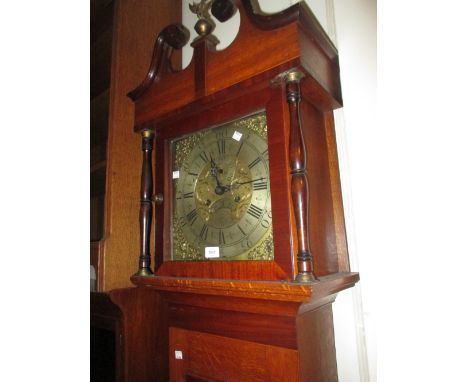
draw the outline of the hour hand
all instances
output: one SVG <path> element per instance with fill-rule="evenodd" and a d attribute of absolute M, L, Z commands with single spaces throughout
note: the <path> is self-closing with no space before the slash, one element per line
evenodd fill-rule
<path fill-rule="evenodd" d="M 212 157 L 211 152 L 210 154 L 210 161 L 211 165 L 210 174 L 215 178 L 216 182 L 215 193 L 218 195 L 222 195 L 227 191 L 226 187 L 222 185 L 218 178 L 218 170 L 219 170 L 215 162 Z"/>
<path fill-rule="evenodd" d="M 231 186 L 226 186 L 221 184 L 218 177 L 219 168 L 217 166 L 213 158 L 212 157 L 211 152 L 210 155 L 211 169 L 210 171 L 211 175 L 215 178 L 217 186 L 215 188 L 215 193 L 218 195 L 223 195 L 223 194 L 231 189 Z"/>
<path fill-rule="evenodd" d="M 211 152 L 210 154 L 210 159 L 211 167 L 212 171 L 214 169 L 218 170 L 217 166 L 213 158 L 212 157 Z"/>
<path fill-rule="evenodd" d="M 218 168 L 215 162 L 210 153 L 210 165 L 211 163 L 210 173 L 212 176 L 216 178 L 217 185 L 218 183 L 219 185 L 218 174 Z"/>

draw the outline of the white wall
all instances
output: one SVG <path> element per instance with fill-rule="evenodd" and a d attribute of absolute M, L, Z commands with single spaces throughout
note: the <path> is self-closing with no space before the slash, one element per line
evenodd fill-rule
<path fill-rule="evenodd" d="M 348 240 L 351 268 L 361 273 L 361 281 L 355 288 L 340 293 L 333 307 L 339 381 L 344 382 L 361 382 L 376 381 L 375 299 L 370 286 L 374 284 L 372 268 L 376 249 L 367 247 L 365 233 L 369 222 L 364 214 L 359 213 L 361 207 L 366 204 L 367 193 L 366 183 L 353 181 L 366 178 L 362 173 L 368 170 L 369 158 L 361 153 L 363 135 L 369 134 L 375 126 L 376 86 L 376 0 L 305 0 L 337 47 L 339 52 L 344 107 L 335 113 L 337 138 Z M 217 49 L 224 49 L 235 37 L 239 24 L 239 13 L 233 19 L 223 24 L 219 22 L 214 33 L 221 41 Z M 259 0 L 262 11 L 269 13 L 278 12 L 299 1 L 297 0 Z M 192 28 L 197 19 L 188 9 L 189 0 L 183 0 L 183 22 L 191 31 L 192 40 L 196 35 Z M 183 67 L 187 66 L 191 60 L 192 48 L 186 46 L 183 51 Z"/>
<path fill-rule="evenodd" d="M 334 10 L 336 44 L 339 52 L 341 79 L 344 107 L 335 113 L 338 147 L 351 268 L 360 272 L 361 282 L 352 290 L 340 295 L 334 305 L 337 352 L 341 381 L 377 381 L 376 368 L 377 344 L 376 338 L 375 263 L 378 255 L 378 248 L 369 245 L 368 237 L 375 228 L 376 222 L 365 215 L 365 211 L 374 210 L 378 207 L 374 205 L 369 208 L 369 182 L 363 181 L 373 176 L 368 164 L 373 162 L 369 151 L 361 149 L 372 144 L 372 132 L 376 127 L 377 71 L 376 26 L 376 0 L 335 0 L 327 1 Z M 359 367 L 359 379 L 353 364 L 356 360 Z M 352 323 L 345 320 L 353 313 Z M 355 334 L 355 348 L 350 342 Z"/>

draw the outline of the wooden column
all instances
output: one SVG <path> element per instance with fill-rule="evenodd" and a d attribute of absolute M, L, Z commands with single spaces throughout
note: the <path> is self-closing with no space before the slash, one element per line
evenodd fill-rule
<path fill-rule="evenodd" d="M 99 291 L 109 291 L 116 288 L 131 286 L 130 276 L 137 270 L 137 260 L 140 249 L 140 230 L 138 219 L 140 204 L 139 198 L 141 170 L 141 135 L 135 134 L 134 105 L 126 95 L 128 91 L 138 85 L 148 72 L 148 66 L 151 60 L 155 37 L 167 24 L 182 22 L 182 2 L 171 0 L 121 0 L 115 1 L 114 28 L 113 34 L 111 80 L 109 96 L 109 134 L 107 146 L 107 156 L 104 236 L 100 243 L 99 284 Z"/>
<path fill-rule="evenodd" d="M 154 132 L 150 130 L 142 130 L 142 137 L 143 163 L 142 165 L 140 199 L 140 213 L 139 217 L 140 227 L 140 246 L 139 269 L 136 275 L 141 276 L 147 276 L 153 274 L 150 267 L 151 262 L 150 247 L 150 238 L 152 219 L 153 205 L 152 207 L 153 185 L 152 162 L 152 155 L 154 139 Z"/>
<path fill-rule="evenodd" d="M 316 280 L 313 271 L 312 255 L 310 250 L 309 237 L 309 220 L 308 222 L 309 195 L 308 184 L 306 172 L 307 155 L 303 137 L 299 107 L 299 103 L 301 99 L 300 86 L 300 81 L 303 75 L 300 71 L 290 71 L 285 76 L 287 96 L 287 100 L 289 105 L 290 121 L 289 156 L 291 180 L 291 190 L 297 233 L 298 244 L 297 263 L 298 273 L 296 277 L 296 281 L 301 282 L 311 282 Z"/>

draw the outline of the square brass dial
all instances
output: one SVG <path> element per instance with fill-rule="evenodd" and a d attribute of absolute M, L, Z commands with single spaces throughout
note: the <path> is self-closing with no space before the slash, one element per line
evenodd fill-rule
<path fill-rule="evenodd" d="M 266 113 L 262 111 L 224 124 L 204 129 L 177 139 L 171 142 L 173 199 L 172 232 L 172 260 L 274 260 L 273 243 Z"/>

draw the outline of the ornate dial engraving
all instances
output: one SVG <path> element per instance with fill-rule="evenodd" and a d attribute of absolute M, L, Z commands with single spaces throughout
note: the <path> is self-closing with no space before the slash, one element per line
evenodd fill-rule
<path fill-rule="evenodd" d="M 273 260 L 272 216 L 271 211 L 266 117 L 264 111 L 223 125 L 203 130 L 174 141 L 172 146 L 173 170 L 180 171 L 180 177 L 173 180 L 174 191 L 172 233 L 172 256 L 174 260 L 205 260 L 205 247 L 219 247 L 219 260 Z"/>

